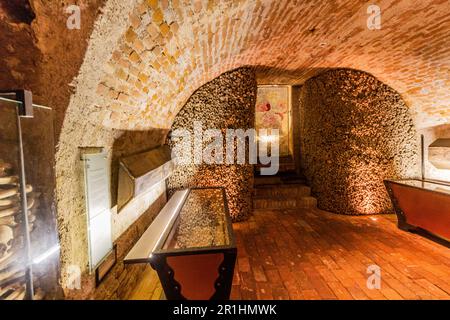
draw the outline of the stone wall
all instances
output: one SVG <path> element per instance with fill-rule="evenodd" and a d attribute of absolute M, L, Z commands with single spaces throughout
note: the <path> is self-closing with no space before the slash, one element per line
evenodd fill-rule
<path fill-rule="evenodd" d="M 242 68 L 226 73 L 201 87 L 192 95 L 175 119 L 172 129 L 188 129 L 192 134 L 194 122 L 200 120 L 203 124 L 203 129 L 219 129 L 224 133 L 225 128 L 244 129 L 253 128 L 257 86 L 255 76 L 252 70 L 248 68 Z M 193 186 L 224 186 L 226 190 L 230 212 L 234 220 L 241 220 L 245 218 L 251 213 L 253 185 L 253 166 L 248 164 L 244 165 L 219 165 L 195 164 L 191 162 L 188 164 L 180 165 L 169 179 L 168 187 L 173 190 Z M 174 139 L 169 141 L 172 147 L 174 146 Z M 210 141 L 204 141 L 204 146 Z"/>
<path fill-rule="evenodd" d="M 76 83 L 72 82 L 79 72 L 95 22 L 101 13 L 101 9 L 107 0 L 79 0 L 75 1 L 57 0 L 48 1 L 44 0 L 21 0 L 17 1 L 0 1 L 0 47 L 5 48 L 0 57 L 0 89 L 26 88 L 32 90 L 35 102 L 52 107 L 55 112 L 55 130 L 58 137 L 62 127 L 63 119 Z M 81 8 L 81 29 L 69 29 L 65 25 L 70 14 L 65 12 L 66 8 L 74 3 Z"/>
<path fill-rule="evenodd" d="M 301 164 L 301 153 L 302 153 L 300 141 L 301 137 L 300 124 L 300 98 L 301 86 L 293 86 L 291 90 L 292 98 L 291 96 L 292 106 L 292 120 L 293 142 L 293 154 L 296 172 L 298 175 L 302 175 Z"/>
<path fill-rule="evenodd" d="M 118 213 L 116 204 L 119 158 L 146 151 L 159 146 L 164 142 L 168 130 L 155 129 L 144 131 L 134 131 L 114 132 L 113 141 L 107 140 L 97 140 L 98 145 L 104 146 L 108 153 L 111 168 L 111 205 L 113 242 L 117 247 L 117 263 L 97 288 L 95 284 L 95 277 L 87 272 L 87 265 L 88 259 L 86 213 L 84 208 L 83 183 L 81 168 L 81 164 L 77 162 L 72 165 L 71 169 L 75 169 L 78 173 L 78 178 L 72 182 L 72 195 L 77 196 L 72 199 L 73 216 L 68 215 L 59 221 L 60 237 L 61 237 L 62 283 L 66 299 L 127 299 L 130 295 L 146 266 L 145 264 L 133 265 L 124 265 L 123 259 L 166 203 L 166 193 L 165 182 L 156 185 L 148 192 L 132 200 L 122 211 Z M 67 266 L 76 265 L 80 267 L 82 272 L 81 290 L 68 290 L 65 285 Z M 67 212 L 60 208 L 60 215 Z M 59 193 L 60 197 L 68 195 Z"/>
<path fill-rule="evenodd" d="M 374 214 L 391 212 L 391 204 L 383 184 L 383 179 L 419 176 L 419 149 L 416 131 L 408 109 L 400 95 L 367 73 L 345 69 L 339 69 L 326 72 L 307 81 L 300 91 L 300 114 L 302 165 L 305 174 L 318 201 L 319 208 L 342 214 Z"/>
<path fill-rule="evenodd" d="M 83 274 L 82 292 L 90 297 L 100 297 L 92 285 L 94 278 L 88 275 L 88 241 L 84 189 L 83 171 L 79 151 L 75 148 L 75 159 L 65 168 L 64 172 L 72 170 L 76 173 L 72 180 L 63 175 L 59 178 L 65 178 L 65 188 L 60 188 L 57 195 L 59 199 L 66 199 L 63 207 L 60 200 L 58 208 L 58 225 L 61 247 L 61 279 L 63 288 L 65 287 L 68 267 L 75 265 L 80 268 Z M 113 242 L 122 244 L 119 248 L 119 261 L 123 258 L 126 253 L 149 225 L 151 221 L 162 208 L 165 203 L 166 182 L 162 182 L 147 192 L 134 199 L 122 210 L 118 214 L 116 203 L 116 196 L 111 197 L 112 230 Z M 118 158 L 145 151 L 159 146 L 164 142 L 167 130 L 155 130 L 131 132 L 115 132 L 112 142 L 108 139 L 93 142 L 86 141 L 84 146 L 94 145 L 104 147 L 108 155 L 110 169 L 112 174 L 111 189 L 111 195 L 117 195 L 117 184 Z M 116 275 L 121 277 L 119 283 L 124 284 L 130 278 L 134 279 L 140 272 L 141 268 L 129 267 L 124 274 Z M 72 297 L 73 292 L 69 292 L 68 297 Z M 82 293 L 75 292 L 75 296 Z"/>
<path fill-rule="evenodd" d="M 80 162 L 79 147 L 103 147 L 107 153 L 110 161 L 112 157 L 112 149 L 115 141 L 120 138 L 123 132 L 102 126 L 99 119 L 99 105 L 104 105 L 104 101 L 93 95 L 98 79 L 102 74 L 103 61 L 107 60 L 111 53 L 111 49 L 117 42 L 121 35 L 126 29 L 129 14 L 128 5 L 118 1 L 107 1 L 102 9 L 102 13 L 94 26 L 84 59 L 76 79 L 72 80 L 77 88 L 72 96 L 64 119 L 63 129 L 59 138 L 55 168 L 56 172 L 58 225 L 61 247 L 61 278 L 63 287 L 67 279 L 66 270 L 73 265 L 80 267 L 83 273 L 87 272 L 88 260 L 87 228 L 82 169 Z M 136 218 L 137 212 L 131 217 Z M 108 26 L 105 31 L 104 26 Z M 145 210 L 138 213 L 142 214 Z"/>

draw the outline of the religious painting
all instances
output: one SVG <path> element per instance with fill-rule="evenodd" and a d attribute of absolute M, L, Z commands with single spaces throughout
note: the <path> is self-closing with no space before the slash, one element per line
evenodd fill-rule
<path fill-rule="evenodd" d="M 289 86 L 258 86 L 256 107 L 255 126 L 257 132 L 261 129 L 266 129 L 270 132 L 271 129 L 279 129 L 279 141 L 280 155 L 285 156 L 290 154 L 289 150 L 290 128 L 290 107 Z M 264 142 L 264 137 L 258 137 L 259 144 L 260 143 Z"/>

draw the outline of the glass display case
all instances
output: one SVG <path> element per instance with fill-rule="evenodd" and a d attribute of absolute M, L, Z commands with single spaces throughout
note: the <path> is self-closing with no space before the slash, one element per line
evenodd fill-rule
<path fill-rule="evenodd" d="M 167 298 L 177 300 L 185 299 L 194 300 L 216 299 L 221 300 L 228 299 L 230 294 L 237 251 L 226 199 L 224 188 L 193 188 L 188 190 L 179 191 L 174 194 L 162 211 L 125 258 L 125 263 L 149 263 L 157 272 Z"/>
<path fill-rule="evenodd" d="M 444 244 L 450 247 L 450 184 L 442 182 L 423 180 L 409 179 L 411 180 L 386 180 L 385 184 L 393 204 L 398 220 L 398 228 L 408 231 L 421 230 L 425 231 L 435 239 Z"/>
<path fill-rule="evenodd" d="M 25 101 L 17 101 L 12 97 L 1 94 L 0 99 L 0 300 L 45 299 L 54 299 L 60 297 L 61 291 L 58 285 L 59 267 L 59 245 L 56 226 L 56 216 L 54 200 L 55 185 L 54 170 L 54 143 L 52 110 L 42 106 L 32 105 L 32 112 L 24 113 Z"/>
<path fill-rule="evenodd" d="M 207 247 L 228 246 L 230 243 L 230 238 L 227 227 L 226 209 L 222 193 L 222 189 L 211 189 L 194 189 L 190 191 L 180 211 L 169 235 L 162 246 L 163 251 L 183 249 Z"/>

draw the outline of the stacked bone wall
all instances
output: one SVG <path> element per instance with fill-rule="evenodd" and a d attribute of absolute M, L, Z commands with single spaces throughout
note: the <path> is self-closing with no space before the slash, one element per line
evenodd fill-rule
<path fill-rule="evenodd" d="M 225 129 L 242 129 L 246 130 L 254 127 L 254 117 L 257 85 L 254 72 L 248 68 L 241 68 L 226 73 L 199 88 L 190 98 L 175 119 L 172 128 L 172 132 L 177 129 L 187 129 L 190 133 L 194 134 L 194 122 L 201 122 L 204 129 L 220 129 L 225 137 Z M 220 164 L 195 164 L 193 157 L 191 163 L 179 165 L 169 180 L 169 189 L 173 190 L 195 186 L 205 187 L 210 186 L 220 186 L 225 187 L 231 216 L 235 220 L 242 220 L 250 215 L 252 207 L 253 177 L 253 166 L 247 163 L 243 165 L 237 164 L 230 165 Z M 204 147 L 211 141 L 204 141 L 203 146 Z M 223 150 L 225 150 L 225 140 L 223 140 Z M 174 141 L 170 140 L 172 147 L 174 147 Z"/>
<path fill-rule="evenodd" d="M 328 71 L 307 81 L 300 91 L 300 132 L 303 171 L 311 185 L 314 194 L 318 200 L 318 205 L 321 209 L 342 214 L 375 214 L 392 212 L 391 203 L 383 183 L 384 179 L 412 178 L 419 176 L 419 167 L 418 136 L 409 110 L 399 94 L 370 75 L 359 71 L 341 69 Z"/>

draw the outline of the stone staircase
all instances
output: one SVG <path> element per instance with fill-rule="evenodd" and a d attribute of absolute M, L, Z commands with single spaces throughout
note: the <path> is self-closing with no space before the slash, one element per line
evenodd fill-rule
<path fill-rule="evenodd" d="M 255 175 L 254 196 L 253 201 L 254 209 L 264 209 L 277 210 L 303 208 L 317 208 L 317 199 L 311 196 L 311 189 L 306 184 L 304 177 L 298 175 L 294 172 L 287 171 L 289 172 L 282 172 L 275 176 L 263 176 Z"/>
<path fill-rule="evenodd" d="M 293 160 L 292 156 L 280 156 L 279 159 L 279 172 L 292 172 L 296 170 L 294 159 Z M 255 167 L 255 172 L 258 173 L 262 167 L 267 167 L 271 165 L 268 165 L 256 164 Z"/>

